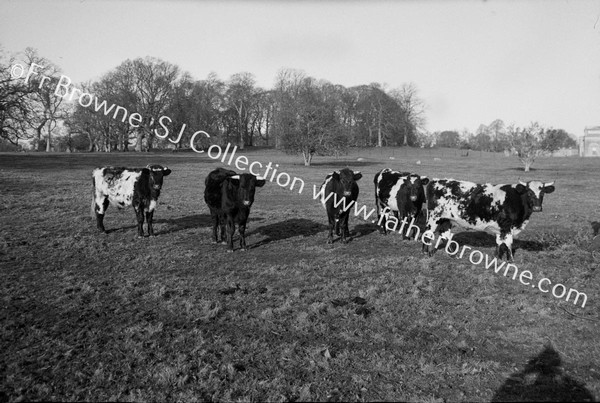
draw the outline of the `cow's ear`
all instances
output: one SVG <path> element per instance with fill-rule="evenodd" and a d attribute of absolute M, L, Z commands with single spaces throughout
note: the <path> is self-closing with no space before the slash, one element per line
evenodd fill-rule
<path fill-rule="evenodd" d="M 163 167 L 163 176 L 168 176 L 172 171 L 167 167 Z"/>
<path fill-rule="evenodd" d="M 555 188 L 554 186 L 546 186 L 543 188 L 545 193 L 550 193 L 554 192 Z"/>
<path fill-rule="evenodd" d="M 421 177 L 421 182 L 423 186 L 427 185 L 429 182 L 430 181 L 428 177 Z"/>
<path fill-rule="evenodd" d="M 527 187 L 522 185 L 520 182 L 515 188 L 519 194 L 525 194 L 527 191 Z"/>
<path fill-rule="evenodd" d="M 362 173 L 359 171 L 356 172 L 355 171 L 353 177 L 354 181 L 357 181 L 362 178 Z"/>
<path fill-rule="evenodd" d="M 265 185 L 266 181 L 265 179 L 257 179 L 255 185 L 257 187 L 261 187 Z"/>
<path fill-rule="evenodd" d="M 331 178 L 335 180 L 340 180 L 340 178 L 339 171 L 335 171 L 331 174 Z"/>

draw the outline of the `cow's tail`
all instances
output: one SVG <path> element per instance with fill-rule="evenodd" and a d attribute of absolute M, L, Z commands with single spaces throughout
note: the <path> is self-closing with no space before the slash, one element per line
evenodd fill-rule
<path fill-rule="evenodd" d="M 95 218 L 96 214 L 94 213 L 96 213 L 95 204 L 96 206 L 95 199 L 95 179 L 96 178 L 92 177 L 92 193 L 91 204 L 90 213 L 92 218 Z"/>
<path fill-rule="evenodd" d="M 382 171 L 380 171 L 375 175 L 374 180 L 374 192 L 376 209 L 377 213 L 377 217 L 379 218 L 380 212 L 380 206 L 379 202 L 377 189 L 378 185 L 378 181 L 379 177 L 380 176 Z"/>

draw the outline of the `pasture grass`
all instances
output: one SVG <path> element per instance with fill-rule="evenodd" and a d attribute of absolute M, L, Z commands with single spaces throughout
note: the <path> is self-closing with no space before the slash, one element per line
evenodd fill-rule
<path fill-rule="evenodd" d="M 394 400 L 427 402 L 454 401 L 597 399 L 600 395 L 599 260 L 590 250 L 592 234 L 589 222 L 600 218 L 599 159 L 545 158 L 534 163 L 532 172 L 524 173 L 515 158 L 473 151 L 465 158 L 460 150 L 400 149 L 356 149 L 342 157 L 316 157 L 312 167 L 304 167 L 300 158 L 265 149 L 240 151 L 251 160 L 280 164 L 278 170 L 303 179 L 306 185 L 302 195 L 269 182 L 257 191 L 247 231 L 249 251 L 226 253 L 224 245 L 211 244 L 210 218 L 202 197 L 206 173 L 222 165 L 195 153 L 153 154 L 0 154 L 0 298 L 0 400 L 237 401 L 355 401 Z M 478 182 L 513 183 L 520 179 L 556 180 L 556 192 L 545 197 L 543 213 L 536 213 L 516 244 L 515 263 L 522 269 L 588 294 L 585 309 L 440 251 L 431 258 L 421 255 L 421 245 L 395 234 L 381 235 L 374 224 L 351 217 L 351 243 L 327 245 L 326 215 L 319 203 L 312 199 L 312 184 L 319 186 L 327 173 L 346 166 L 363 171 L 359 201 L 373 209 L 373 175 L 384 166 L 435 177 L 450 177 Z M 174 172 L 166 180 L 155 217 L 156 237 L 136 239 L 134 210 L 109 208 L 104 222 L 109 234 L 98 234 L 90 214 L 92 168 L 103 165 L 144 166 L 149 163 L 168 165 Z M 486 234 L 463 232 L 455 239 L 491 255 L 496 241 Z"/>

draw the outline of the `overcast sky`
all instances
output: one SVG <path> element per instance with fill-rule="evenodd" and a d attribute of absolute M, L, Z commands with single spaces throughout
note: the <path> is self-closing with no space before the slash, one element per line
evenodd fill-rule
<path fill-rule="evenodd" d="M 412 81 L 426 105 L 427 130 L 476 130 L 479 124 L 501 119 L 507 124 L 526 125 L 533 121 L 581 135 L 585 126 L 600 125 L 600 1 L 575 0 L 515 1 L 143 1 L 18 1 L 0 0 L 0 43 L 5 51 L 16 52 L 31 46 L 61 67 L 64 73 L 76 82 L 96 79 L 125 60 L 151 55 L 178 65 L 197 79 L 205 79 L 211 71 L 226 81 L 233 73 L 248 72 L 255 74 L 259 86 L 271 88 L 279 68 L 288 67 L 304 70 L 308 75 L 346 86 L 379 82 L 391 89 Z"/>

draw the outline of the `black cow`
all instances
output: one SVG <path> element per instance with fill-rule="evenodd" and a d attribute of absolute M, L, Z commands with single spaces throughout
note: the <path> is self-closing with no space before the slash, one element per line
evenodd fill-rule
<path fill-rule="evenodd" d="M 533 212 L 541 212 L 544 194 L 551 193 L 555 190 L 554 182 L 544 183 L 539 181 L 521 182 L 515 185 L 506 185 L 478 184 L 470 182 L 447 179 L 429 181 L 427 188 L 428 210 L 427 229 L 448 238 L 451 236 L 450 230 L 453 223 L 468 229 L 484 231 L 496 235 L 496 255 L 502 259 L 501 245 L 504 244 L 507 250 L 507 258 L 509 262 L 513 260 L 512 245 L 513 237 L 519 234 L 525 228 Z M 431 256 L 435 250 L 432 244 L 428 248 L 424 243 L 423 248 L 428 251 Z"/>
<path fill-rule="evenodd" d="M 209 173 L 205 180 L 204 200 L 209 207 L 213 224 L 213 241 L 216 243 L 226 243 L 226 218 L 221 206 L 222 193 L 221 186 L 224 180 L 229 177 L 237 175 L 235 171 L 230 170 L 223 168 L 219 168 Z M 220 238 L 218 233 L 220 228 Z"/>
<path fill-rule="evenodd" d="M 169 168 L 158 165 L 149 165 L 144 168 L 103 167 L 94 169 L 92 173 L 93 194 L 92 201 L 92 211 L 95 215 L 98 229 L 102 232 L 106 232 L 103 223 L 104 216 L 109 203 L 121 208 L 126 206 L 133 205 L 136 214 L 138 225 L 138 233 L 139 237 L 144 237 L 143 225 L 145 216 L 147 222 L 148 232 L 150 236 L 154 235 L 152 223 L 154 213 L 163 183 L 163 178 L 172 172 Z"/>
<path fill-rule="evenodd" d="M 233 171 L 220 168 L 210 172 L 205 182 L 206 185 L 204 197 L 206 202 L 209 207 L 213 221 L 213 239 L 217 243 L 217 227 L 221 226 L 221 239 L 223 239 L 223 221 L 226 225 L 227 233 L 228 252 L 233 252 L 233 237 L 235 230 L 235 224 L 238 224 L 240 236 L 240 244 L 241 250 L 246 250 L 245 230 L 251 207 L 254 201 L 255 191 L 256 187 L 261 187 L 265 185 L 265 179 L 257 179 L 257 177 L 251 174 L 244 174 L 238 175 Z"/>
<path fill-rule="evenodd" d="M 348 222 L 350 206 L 355 203 L 359 194 L 359 188 L 357 182 L 363 175 L 358 171 L 355 172 L 348 168 L 346 168 L 327 175 L 323 183 L 320 188 L 321 202 L 327 211 L 329 226 L 328 244 L 333 243 L 333 231 L 335 227 L 336 235 L 341 236 L 342 243 L 347 243 L 349 235 Z"/>
<path fill-rule="evenodd" d="M 423 186 L 429 184 L 429 178 L 407 172 L 400 172 L 385 168 L 376 174 L 374 178 L 375 192 L 375 201 L 380 229 L 383 234 L 387 234 L 386 219 L 390 211 L 398 218 L 399 215 L 401 220 L 414 218 L 415 223 L 422 214 L 422 207 L 426 200 Z M 407 238 L 409 234 L 403 233 L 403 237 Z"/>

